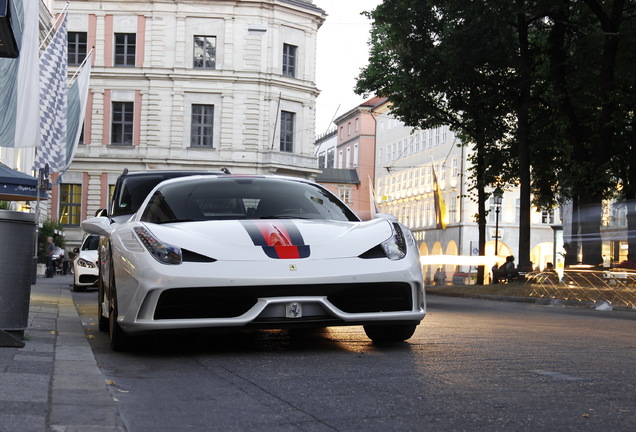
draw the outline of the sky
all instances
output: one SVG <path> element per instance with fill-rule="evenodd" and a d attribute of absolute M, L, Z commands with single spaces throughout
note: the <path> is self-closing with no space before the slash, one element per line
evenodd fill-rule
<path fill-rule="evenodd" d="M 359 13 L 374 9 L 383 0 L 314 0 L 314 4 L 324 10 L 328 15 L 324 23 L 318 32 L 317 63 L 316 80 L 318 88 L 321 92 L 316 103 L 317 116 L 316 121 L 316 134 L 320 135 L 333 128 L 332 120 L 357 106 L 366 99 L 361 96 L 356 95 L 353 90 L 360 71 L 368 62 L 368 42 L 370 34 L 370 21 Z M 348 49 L 341 49 L 345 43 Z"/>

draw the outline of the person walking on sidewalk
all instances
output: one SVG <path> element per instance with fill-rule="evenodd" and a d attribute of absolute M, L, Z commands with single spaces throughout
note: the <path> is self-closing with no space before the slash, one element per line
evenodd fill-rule
<path fill-rule="evenodd" d="M 47 245 L 45 250 L 46 264 L 46 277 L 50 278 L 54 278 L 55 270 L 53 264 L 53 256 L 56 250 L 56 246 L 53 241 L 53 237 L 47 237 Z"/>

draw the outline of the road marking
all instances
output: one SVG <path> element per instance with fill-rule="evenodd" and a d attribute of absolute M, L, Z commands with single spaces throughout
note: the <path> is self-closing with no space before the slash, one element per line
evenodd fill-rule
<path fill-rule="evenodd" d="M 552 378 L 570 381 L 582 381 L 585 379 L 577 377 L 576 377 L 569 375 L 551 371 L 539 370 L 531 370 L 531 372 L 541 375 L 548 376 Z"/>

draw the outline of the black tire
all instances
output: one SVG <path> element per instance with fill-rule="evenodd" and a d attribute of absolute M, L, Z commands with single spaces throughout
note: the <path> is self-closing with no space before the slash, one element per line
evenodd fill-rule
<path fill-rule="evenodd" d="M 110 293 L 109 304 L 109 337 L 111 349 L 114 351 L 127 351 L 130 347 L 130 337 L 121 328 L 117 322 L 118 314 L 117 296 L 116 291 L 114 271 L 111 257 L 111 263 L 109 279 L 109 289 Z"/>
<path fill-rule="evenodd" d="M 104 288 L 101 269 L 100 268 L 98 283 L 98 327 L 101 332 L 109 332 L 109 319 L 104 316 L 103 310 L 102 303 L 104 299 Z"/>
<path fill-rule="evenodd" d="M 413 335 L 417 326 L 413 324 L 402 324 L 400 325 L 365 325 L 364 328 L 366 334 L 374 343 L 381 344 L 401 342 L 405 341 Z"/>

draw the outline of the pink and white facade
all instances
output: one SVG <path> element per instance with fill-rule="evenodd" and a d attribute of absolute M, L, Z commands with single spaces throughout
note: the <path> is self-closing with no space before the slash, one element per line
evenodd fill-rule
<path fill-rule="evenodd" d="M 60 186 L 54 189 L 51 204 L 51 217 L 64 223 L 68 243 L 78 242 L 82 236 L 79 222 L 107 205 L 112 185 L 123 170 L 174 169 L 219 169 L 226 166 L 234 173 L 275 173 L 310 178 L 319 173 L 313 153 L 315 102 L 318 92 L 315 83 L 315 56 L 317 32 L 327 15 L 309 0 L 196 1 L 72 0 L 69 4 L 69 74 L 74 73 L 85 55 L 94 47 L 89 97 L 83 137 L 69 171 L 64 174 Z M 64 1 L 55 1 L 55 13 L 61 12 L 68 3 Z"/>
<path fill-rule="evenodd" d="M 375 177 L 375 139 L 376 121 L 372 111 L 375 106 L 385 100 L 377 97 L 368 100 L 335 119 L 336 131 L 336 144 L 333 150 L 334 170 L 325 170 L 317 180 L 348 204 L 362 219 L 369 219 L 374 215 L 373 184 Z"/>

